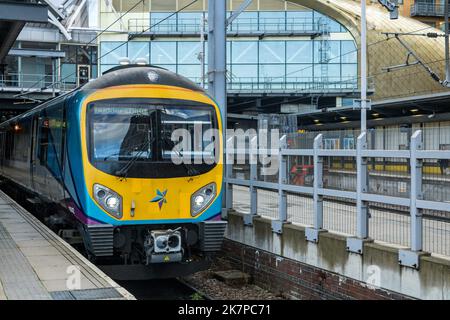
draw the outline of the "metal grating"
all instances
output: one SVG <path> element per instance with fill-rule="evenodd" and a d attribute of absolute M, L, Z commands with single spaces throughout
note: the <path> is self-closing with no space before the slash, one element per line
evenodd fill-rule
<path fill-rule="evenodd" d="M 211 221 L 205 222 L 200 223 L 200 229 L 201 239 L 200 246 L 202 251 L 211 252 L 220 250 L 222 245 L 224 234 L 226 229 L 227 223 L 226 221 Z"/>
<path fill-rule="evenodd" d="M 112 225 L 94 225 L 92 226 L 88 226 L 87 230 L 91 242 L 91 246 L 92 252 L 95 256 L 99 257 L 112 256 L 113 254 L 113 232 L 114 230 Z"/>

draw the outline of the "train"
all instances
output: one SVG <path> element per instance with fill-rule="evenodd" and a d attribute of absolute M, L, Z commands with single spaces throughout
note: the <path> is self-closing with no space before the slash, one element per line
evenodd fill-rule
<path fill-rule="evenodd" d="M 221 219 L 223 170 L 223 133 L 220 108 L 204 90 L 188 79 L 165 69 L 149 65 L 128 65 L 116 67 L 72 91 L 45 102 L 29 111 L 0 124 L 0 176 L 4 187 L 10 189 L 18 197 L 35 208 L 41 220 L 70 243 L 79 243 L 87 257 L 115 279 L 148 279 L 180 276 L 207 268 L 216 253 L 220 251 L 227 223 Z M 194 151 L 180 146 L 196 146 Z M 174 137 L 176 131 L 183 133 Z M 178 164 L 174 159 L 181 159 Z"/>

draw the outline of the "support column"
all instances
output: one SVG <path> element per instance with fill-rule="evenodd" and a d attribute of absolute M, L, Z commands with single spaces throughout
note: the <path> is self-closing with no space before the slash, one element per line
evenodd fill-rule
<path fill-rule="evenodd" d="M 258 137 L 256 136 L 250 139 L 250 145 L 249 155 L 250 169 L 250 189 L 249 187 L 250 195 L 250 213 L 245 215 L 244 216 L 244 224 L 248 226 L 253 225 L 253 219 L 258 216 L 257 199 L 257 189 L 254 185 L 254 182 L 258 180 L 257 170 L 258 156 L 258 143 L 257 145 Z"/>
<path fill-rule="evenodd" d="M 411 250 L 399 250 L 399 262 L 401 265 L 417 269 L 419 268 L 420 256 L 427 254 L 422 252 L 423 246 L 423 225 L 422 210 L 417 207 L 417 200 L 423 199 L 422 188 L 422 174 L 423 160 L 418 158 L 417 157 L 417 151 L 423 150 L 422 134 L 422 130 L 418 130 L 411 136 L 410 149 L 410 195 L 410 217 L 411 221 L 410 226 L 411 246 Z"/>
<path fill-rule="evenodd" d="M 223 135 L 223 141 L 226 141 L 227 117 L 226 63 L 226 0 L 208 0 L 208 92 L 214 99 L 221 111 Z M 222 206 L 226 208 L 225 200 L 223 200 Z M 225 182 L 222 186 L 226 193 Z M 226 172 L 224 172 L 223 176 L 226 176 Z"/>
<path fill-rule="evenodd" d="M 323 147 L 323 135 L 319 134 L 314 140 L 314 146 L 313 144 L 314 153 L 313 157 L 314 171 L 313 194 L 314 221 L 314 228 L 306 228 L 305 232 L 306 240 L 312 242 L 317 243 L 319 239 L 319 233 L 324 232 L 323 227 L 323 196 L 319 193 L 319 189 L 323 188 L 323 158 L 319 156 L 319 152 Z"/>
<path fill-rule="evenodd" d="M 226 81 L 226 0 L 208 0 L 208 91 L 213 96 L 221 111 L 222 119 L 222 125 L 225 131 L 227 122 L 227 104 Z"/>
<path fill-rule="evenodd" d="M 232 170 L 234 159 L 234 136 L 227 138 L 226 145 L 226 151 L 225 176 L 225 180 L 232 178 Z M 226 220 L 227 216 L 228 210 L 232 209 L 233 205 L 233 185 L 225 181 L 225 206 L 222 210 L 222 218 Z"/>
<path fill-rule="evenodd" d="M 279 152 L 278 159 L 279 162 L 278 197 L 279 215 L 278 220 L 272 220 L 272 231 L 279 234 L 282 234 L 283 224 L 287 223 L 287 196 L 286 192 L 282 188 L 283 185 L 287 184 L 287 157 L 282 155 L 282 151 L 287 148 L 287 138 L 285 134 L 280 140 Z"/>
<path fill-rule="evenodd" d="M 362 194 L 368 192 L 368 179 L 367 158 L 363 156 L 363 151 L 367 149 L 367 134 L 364 130 L 358 137 L 357 142 L 357 152 L 356 156 L 357 168 L 356 204 L 357 212 L 356 238 L 347 238 L 347 250 L 354 253 L 361 254 L 363 253 L 363 247 L 365 242 L 372 242 L 369 238 L 369 218 L 368 205 L 367 201 L 362 200 Z"/>

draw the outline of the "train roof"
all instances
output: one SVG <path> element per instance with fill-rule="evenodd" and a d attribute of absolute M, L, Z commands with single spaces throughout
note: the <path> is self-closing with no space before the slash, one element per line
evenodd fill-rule
<path fill-rule="evenodd" d="M 204 92 L 204 90 L 192 81 L 175 73 L 163 68 L 150 65 L 128 65 L 124 66 L 119 66 L 111 69 L 106 72 L 100 77 L 90 81 L 81 88 L 83 90 L 97 90 L 115 86 L 135 84 L 149 84 L 175 86 L 195 91 Z"/>

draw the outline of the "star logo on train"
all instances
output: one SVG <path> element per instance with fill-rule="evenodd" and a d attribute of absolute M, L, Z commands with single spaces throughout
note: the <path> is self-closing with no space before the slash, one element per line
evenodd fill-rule
<path fill-rule="evenodd" d="M 161 192 L 158 188 L 156 192 L 157 194 L 150 202 L 154 203 L 158 203 L 158 204 L 160 211 L 164 203 L 167 203 L 166 196 L 166 195 L 168 191 L 166 188 L 166 190 L 162 192 Z"/>

